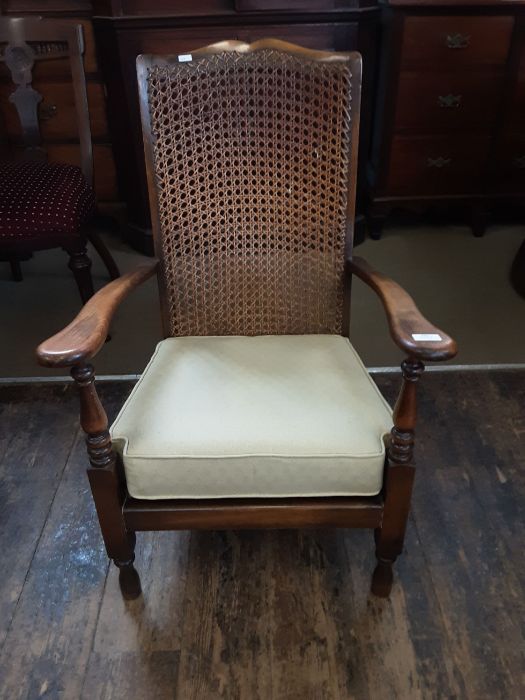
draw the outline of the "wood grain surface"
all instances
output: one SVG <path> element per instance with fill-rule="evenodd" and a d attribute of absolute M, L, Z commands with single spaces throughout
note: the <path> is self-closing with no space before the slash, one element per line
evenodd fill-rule
<path fill-rule="evenodd" d="M 109 569 L 84 471 L 87 461 L 77 422 L 78 399 L 71 385 L 0 387 L 0 458 L 2 575 L 0 579 L 0 699 L 39 698 L 273 699 L 374 699 L 459 698 L 516 700 L 525 696 L 523 680 L 524 558 L 525 372 L 510 371 L 427 374 L 420 383 L 420 416 L 416 454 L 418 466 L 405 554 L 399 558 L 391 600 L 372 598 L 368 592 L 374 557 L 368 531 L 321 530 L 138 533 L 137 560 L 144 596 L 128 603 L 121 598 L 116 567 Z M 101 384 L 99 390 L 111 420 L 131 388 L 131 383 Z M 401 380 L 398 375 L 375 376 L 388 399 L 394 400 Z"/>

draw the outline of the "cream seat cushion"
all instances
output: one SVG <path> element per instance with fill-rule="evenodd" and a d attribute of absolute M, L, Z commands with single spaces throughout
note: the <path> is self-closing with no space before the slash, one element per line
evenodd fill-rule
<path fill-rule="evenodd" d="M 329 335 L 224 337 L 172 337 L 159 343 L 151 360 L 111 428 L 115 448 L 122 454 L 129 495 L 140 499 L 376 495 L 382 488 L 385 451 L 383 437 L 392 427 L 392 413 L 347 338 Z"/>

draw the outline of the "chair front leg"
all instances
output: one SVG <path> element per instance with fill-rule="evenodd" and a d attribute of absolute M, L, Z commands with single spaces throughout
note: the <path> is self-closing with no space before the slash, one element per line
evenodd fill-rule
<path fill-rule="evenodd" d="M 137 598 L 141 592 L 140 579 L 133 565 L 134 560 L 135 534 L 126 530 L 122 509 L 124 490 L 118 461 L 119 457 L 113 450 L 108 426 L 107 416 L 96 391 L 94 368 L 89 363 L 72 367 L 71 374 L 79 389 L 80 397 L 80 423 L 86 434 L 87 450 L 91 466 L 87 471 L 103 538 L 108 555 L 119 569 L 119 582 L 123 596 L 127 599 Z"/>
<path fill-rule="evenodd" d="M 417 383 L 424 370 L 423 362 L 409 356 L 401 365 L 403 380 L 401 390 L 394 409 L 393 418 L 394 426 L 391 432 L 387 453 L 384 490 L 385 498 L 382 525 L 375 532 L 377 565 L 373 574 L 371 592 L 380 597 L 389 597 L 393 579 L 393 564 L 402 551 L 407 521 L 410 508 L 412 489 L 415 472 L 415 465 L 413 456 L 417 401 L 416 396 Z"/>

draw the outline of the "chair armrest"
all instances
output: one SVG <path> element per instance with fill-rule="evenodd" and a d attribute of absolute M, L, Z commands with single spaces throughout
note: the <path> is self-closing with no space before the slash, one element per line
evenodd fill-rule
<path fill-rule="evenodd" d="M 87 302 L 73 321 L 64 329 L 39 345 L 36 351 L 38 361 L 41 365 L 51 367 L 66 367 L 76 365 L 84 362 L 95 356 L 105 343 L 112 318 L 120 302 L 136 287 L 154 274 L 158 264 L 157 260 L 140 266 L 116 279 L 102 288 L 92 297 Z"/>
<path fill-rule="evenodd" d="M 424 360 L 440 361 L 452 358 L 456 355 L 457 349 L 455 341 L 442 331 L 431 324 L 421 313 L 408 293 L 396 283 L 372 268 L 365 260 L 359 257 L 355 257 L 347 262 L 349 270 L 355 274 L 374 290 L 382 301 L 387 317 L 392 338 L 397 345 L 411 356 Z"/>

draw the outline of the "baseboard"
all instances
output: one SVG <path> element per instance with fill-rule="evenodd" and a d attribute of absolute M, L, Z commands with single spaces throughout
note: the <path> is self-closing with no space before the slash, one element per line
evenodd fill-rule
<path fill-rule="evenodd" d="M 525 363 L 495 363 L 491 364 L 474 364 L 470 365 L 464 364 L 438 365 L 426 366 L 426 372 L 457 372 L 488 371 L 525 370 Z M 68 375 L 62 376 L 7 377 L 0 378 L 0 385 L 45 384 L 60 384 L 73 382 L 72 378 Z M 108 375 L 97 375 L 96 380 L 98 383 L 103 382 L 136 382 L 140 378 L 141 374 L 112 374 Z M 369 374 L 377 374 L 400 373 L 400 366 L 367 367 Z"/>

